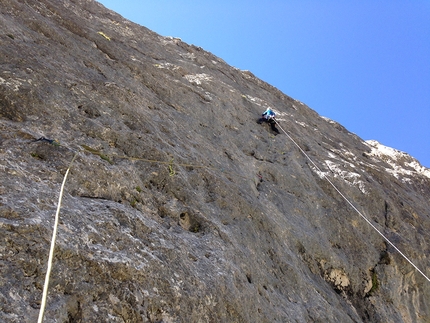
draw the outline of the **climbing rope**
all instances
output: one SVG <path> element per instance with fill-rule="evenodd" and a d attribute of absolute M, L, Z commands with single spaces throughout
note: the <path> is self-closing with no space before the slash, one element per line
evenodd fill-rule
<path fill-rule="evenodd" d="M 121 155 L 112 155 L 113 158 L 124 159 L 134 161 L 140 161 L 148 163 L 161 164 L 167 165 L 169 172 L 169 176 L 173 176 L 176 175 L 176 171 L 174 170 L 174 166 L 187 167 L 195 168 L 212 170 L 214 171 L 223 173 L 227 175 L 238 177 L 243 179 L 252 180 L 251 178 L 244 176 L 234 172 L 230 172 L 225 170 L 221 168 L 199 164 L 181 163 L 174 162 L 174 158 L 169 161 L 142 158 L 138 157 L 133 157 Z M 112 163 L 108 157 L 100 152 L 85 145 L 81 145 L 84 151 L 98 156 L 112 164 Z"/>
<path fill-rule="evenodd" d="M 405 259 L 424 277 L 430 282 L 430 278 L 427 276 L 403 253 L 379 230 L 361 213 L 354 205 L 334 184 L 321 170 L 306 153 L 300 146 L 280 125 L 275 119 L 273 119 L 277 125 L 282 131 L 293 143 L 310 162 L 320 174 L 322 174 L 323 178 L 327 180 L 329 183 L 339 194 L 353 209 L 384 239 Z"/>
<path fill-rule="evenodd" d="M 79 152 L 72 149 L 75 153 L 65 173 L 61 187 L 56 211 L 52 235 L 49 255 L 41 303 L 38 320 L 37 323 L 42 323 L 45 310 L 49 283 L 53 260 L 56 239 L 58 228 L 59 218 L 64 188 L 69 172 L 73 163 L 80 151 L 89 153 L 96 155 L 112 164 L 112 162 L 109 157 L 103 154 L 99 151 L 85 145 L 80 145 Z M 177 175 L 174 166 L 188 167 L 212 170 L 221 172 L 227 175 L 235 176 L 249 180 L 250 178 L 232 172 L 228 172 L 223 169 L 210 166 L 185 163 L 175 163 L 173 157 L 170 161 L 166 161 L 117 155 L 113 155 L 114 158 L 145 162 L 150 163 L 163 164 L 168 166 L 169 176 Z M 61 145 L 56 141 L 42 137 L 32 142 L 41 141 L 58 146 Z"/>
<path fill-rule="evenodd" d="M 39 312 L 38 323 L 42 323 L 45 309 L 49 282 L 53 259 L 57 232 L 59 220 L 59 216 L 65 183 L 71 167 L 79 152 L 76 152 L 71 161 L 64 176 L 60 191 L 54 224 L 49 255 L 48 263 L 43 292 L 40 310 Z M 281 130 L 311 163 L 315 168 L 329 183 L 350 206 L 385 240 L 405 259 L 424 277 L 430 282 L 430 279 L 403 253 L 379 230 L 374 226 L 334 184 L 321 170 L 299 145 L 280 125 L 275 119 L 273 119 L 277 125 Z M 210 166 L 181 163 L 174 163 L 173 158 L 169 161 L 164 161 L 132 157 L 115 155 L 116 158 L 163 164 L 168 165 L 169 169 L 169 175 L 173 177 L 176 173 L 173 167 L 175 165 L 185 167 L 204 168 L 222 172 L 230 175 L 237 176 L 242 178 L 249 179 L 236 173 L 227 172 L 222 169 Z M 84 145 L 81 145 L 84 151 L 97 155 L 111 163 L 109 159 L 98 151 Z M 48 140 L 41 138 L 39 140 L 48 142 L 54 145 L 54 141 Z"/>
<path fill-rule="evenodd" d="M 51 242 L 47 270 L 45 278 L 44 286 L 40 310 L 39 312 L 38 323 L 42 323 L 45 309 L 49 282 L 53 259 L 55 245 L 58 225 L 59 221 L 59 216 L 64 188 L 68 174 L 73 163 L 78 154 L 79 153 L 75 153 L 64 176 L 60 191 L 58 203 L 55 218 L 54 225 Z"/>

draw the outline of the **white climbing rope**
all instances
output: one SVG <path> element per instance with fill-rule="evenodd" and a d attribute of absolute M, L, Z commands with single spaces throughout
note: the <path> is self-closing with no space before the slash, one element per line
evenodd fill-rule
<path fill-rule="evenodd" d="M 70 163 L 68 168 L 66 172 L 61 186 L 59 198 L 56 212 L 54 225 L 51 242 L 47 270 L 45 278 L 44 286 L 40 310 L 39 312 L 38 323 L 42 323 L 45 309 L 49 282 L 53 259 L 55 245 L 58 225 L 59 220 L 59 216 L 64 188 L 68 174 L 70 170 L 72 164 L 76 157 L 78 153 L 76 153 Z"/>
<path fill-rule="evenodd" d="M 340 195 L 367 223 L 381 236 L 405 259 L 424 277 L 430 282 L 430 278 L 424 274 L 424 272 L 419 269 L 412 261 L 393 244 L 388 238 L 369 221 L 354 205 L 333 183 L 321 170 L 306 153 L 296 142 L 280 125 L 275 119 L 273 119 L 277 125 L 282 131 L 293 143 L 301 152 L 311 163 L 315 167 L 317 171 L 321 173 L 322 175 L 329 183 Z"/>

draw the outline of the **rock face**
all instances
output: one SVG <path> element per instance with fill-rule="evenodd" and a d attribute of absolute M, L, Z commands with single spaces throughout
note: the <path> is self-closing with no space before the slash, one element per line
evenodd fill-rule
<path fill-rule="evenodd" d="M 0 0 L 0 238 L 0 322 L 35 322 L 39 312 L 53 223 L 62 179 L 73 156 L 77 154 L 66 183 L 44 322 L 417 322 L 430 322 L 430 283 L 352 209 L 324 177 L 328 177 L 351 202 L 423 272 L 430 276 L 430 174 L 414 158 L 374 142 L 367 142 L 247 72 L 236 69 L 203 49 L 183 43 L 180 39 L 160 36 L 127 20 L 91 0 Z M 278 112 L 279 124 L 288 134 L 273 135 L 268 124 L 257 125 L 256 120 L 269 105 Z M 315 166 L 306 158 L 289 136 L 315 161 Z"/>

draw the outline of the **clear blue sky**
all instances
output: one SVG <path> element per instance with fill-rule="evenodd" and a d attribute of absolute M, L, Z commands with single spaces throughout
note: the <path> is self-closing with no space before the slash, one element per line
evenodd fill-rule
<path fill-rule="evenodd" d="M 229 64 L 241 69 L 248 70 L 288 95 L 303 102 L 322 115 L 338 122 L 365 140 L 374 139 L 385 145 L 408 153 L 419 160 L 423 166 L 430 167 L 430 0 L 270 0 L 266 1 L 222 0 L 213 1 L 179 0 L 100 0 L 102 4 L 125 17 L 162 35 L 178 37 L 187 43 L 199 46 L 223 59 Z"/>

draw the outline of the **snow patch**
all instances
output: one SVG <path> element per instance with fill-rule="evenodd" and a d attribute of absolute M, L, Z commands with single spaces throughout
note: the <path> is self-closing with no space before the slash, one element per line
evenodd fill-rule
<path fill-rule="evenodd" d="M 138 59 L 134 56 L 132 56 L 129 58 L 133 61 L 136 61 L 140 63 L 142 63 L 142 61 Z"/>
<path fill-rule="evenodd" d="M 254 79 L 256 78 L 254 74 L 248 70 L 240 70 L 240 71 L 244 77 L 244 78 L 249 79 Z"/>
<path fill-rule="evenodd" d="M 306 128 L 307 125 L 303 122 L 295 121 L 296 124 L 298 124 L 304 128 Z"/>
<path fill-rule="evenodd" d="M 190 83 L 194 83 L 201 86 L 202 82 L 207 82 L 212 81 L 212 77 L 207 74 L 203 73 L 202 74 L 198 74 L 192 75 L 194 74 L 189 74 L 184 76 Z"/>
<path fill-rule="evenodd" d="M 351 186 L 353 186 L 358 187 L 362 193 L 367 194 L 368 194 L 368 192 L 364 183 L 361 179 L 361 175 L 357 173 L 350 171 L 345 170 L 342 166 L 336 163 L 331 160 L 326 160 L 325 162 L 328 167 L 334 175 L 335 179 L 337 177 L 343 178 L 342 179 Z"/>
<path fill-rule="evenodd" d="M 342 178 L 348 185 L 358 187 L 363 194 L 368 194 L 369 192 L 366 186 L 365 181 L 362 180 L 362 176 L 357 172 L 357 156 L 347 149 L 343 148 L 341 149 L 334 149 L 328 152 L 328 156 L 331 160 L 326 160 L 325 162 L 335 178 L 338 177 Z M 339 143 L 342 148 L 343 144 Z"/>
<path fill-rule="evenodd" d="M 242 95 L 242 97 L 246 99 L 259 106 L 262 106 L 266 108 L 270 106 L 263 100 L 259 98 L 253 97 L 249 95 Z"/>
<path fill-rule="evenodd" d="M 26 81 L 27 80 L 20 79 L 11 79 L 7 80 L 0 77 L 0 85 L 5 85 L 5 86 L 10 88 L 15 92 L 19 91 L 20 87 L 23 83 L 21 83 Z M 29 82 L 31 85 L 31 80 L 28 80 L 28 84 Z"/>
<path fill-rule="evenodd" d="M 382 145 L 378 141 L 374 140 L 369 140 L 365 142 L 367 146 L 371 148 L 370 156 L 376 157 L 380 159 L 389 164 L 391 168 L 386 168 L 386 171 L 391 174 L 395 177 L 405 182 L 411 182 L 411 178 L 403 178 L 406 176 L 412 177 L 417 175 L 421 175 L 430 178 L 430 169 L 423 166 L 414 158 L 406 153 L 393 148 Z"/>
<path fill-rule="evenodd" d="M 329 174 L 328 172 L 324 172 L 319 170 L 315 167 L 312 165 L 310 165 L 311 169 L 317 174 L 320 179 L 325 179 L 328 174 Z"/>
<path fill-rule="evenodd" d="M 170 44 L 177 44 L 182 42 L 181 38 L 169 36 L 163 37 L 164 36 L 159 36 L 161 37 L 161 41 L 163 45 Z"/>
<path fill-rule="evenodd" d="M 331 119 L 324 116 L 320 116 L 322 119 L 329 123 L 335 124 L 336 122 Z"/>
<path fill-rule="evenodd" d="M 196 55 L 193 53 L 188 52 L 188 53 L 183 54 L 183 53 L 178 54 L 183 58 L 193 61 L 196 59 Z"/>
<path fill-rule="evenodd" d="M 177 70 L 181 68 L 180 66 L 170 63 L 164 62 L 166 63 L 156 64 L 154 66 L 161 69 L 166 69 L 173 70 L 173 71 Z"/>
<path fill-rule="evenodd" d="M 300 105 L 304 106 L 306 105 L 302 102 L 298 100 L 294 99 L 294 101 Z"/>

